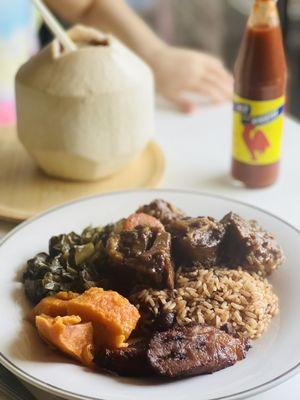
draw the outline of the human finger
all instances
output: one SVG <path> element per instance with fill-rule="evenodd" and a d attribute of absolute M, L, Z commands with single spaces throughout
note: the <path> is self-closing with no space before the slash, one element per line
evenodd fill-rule
<path fill-rule="evenodd" d="M 206 59 L 206 70 L 208 70 L 229 81 L 233 82 L 233 78 L 231 72 L 229 71 L 228 70 L 220 59 L 211 56 L 207 56 Z"/>
<path fill-rule="evenodd" d="M 189 114 L 193 113 L 196 109 L 197 107 L 197 103 L 191 99 L 188 98 L 184 96 L 180 93 L 179 92 L 168 96 L 166 96 L 168 100 L 172 102 L 177 109 L 184 113 Z"/>
<path fill-rule="evenodd" d="M 199 86 L 203 85 L 203 81 L 205 81 L 216 87 L 219 91 L 223 93 L 226 97 L 231 98 L 233 94 L 233 81 L 231 80 L 226 79 L 215 74 L 211 73 L 206 75 L 202 82 L 200 82 Z"/>
<path fill-rule="evenodd" d="M 207 80 L 202 80 L 195 89 L 200 93 L 211 98 L 214 102 L 222 102 L 229 99 L 230 95 L 223 90 L 214 82 Z"/>

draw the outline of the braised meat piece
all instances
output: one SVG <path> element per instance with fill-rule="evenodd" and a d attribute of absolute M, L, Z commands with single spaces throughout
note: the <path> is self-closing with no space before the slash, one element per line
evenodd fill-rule
<path fill-rule="evenodd" d="M 177 208 L 172 204 L 160 199 L 156 199 L 149 204 L 140 207 L 137 211 L 139 213 L 144 213 L 152 216 L 158 219 L 165 225 L 169 223 L 174 220 L 182 218 L 186 216 L 184 212 Z"/>
<path fill-rule="evenodd" d="M 249 347 L 246 341 L 235 338 L 220 330 L 213 327 L 193 324 L 192 325 L 181 327 L 176 327 L 167 331 L 156 333 L 150 341 L 147 355 L 150 364 L 155 373 L 166 377 L 175 378 L 211 373 L 233 365 L 238 361 L 244 358 Z"/>
<path fill-rule="evenodd" d="M 171 312 L 166 312 L 162 310 L 155 319 L 153 323 L 153 330 L 156 331 L 165 331 L 173 327 L 175 324 L 176 323 L 175 314 Z"/>
<path fill-rule="evenodd" d="M 283 263 L 284 258 L 282 250 L 272 234 L 262 229 L 256 221 L 248 221 L 242 218 L 238 215 L 231 212 L 224 217 L 221 221 L 225 228 L 226 232 L 222 248 L 222 262 L 232 267 L 240 266 L 247 270 L 256 272 L 265 275 L 269 275 L 279 266 Z"/>
<path fill-rule="evenodd" d="M 123 229 L 126 230 L 131 230 L 140 225 L 144 226 L 148 226 L 159 229 L 164 230 L 164 227 L 162 223 L 156 218 L 150 215 L 143 213 L 136 213 L 131 215 L 123 221 Z"/>
<path fill-rule="evenodd" d="M 158 375 L 170 378 L 177 378 L 210 373 L 226 368 L 245 358 L 247 352 L 249 348 L 247 341 L 235 338 L 225 332 L 210 326 L 193 324 L 183 327 L 178 326 L 163 332 L 157 332 L 150 339 L 146 338 L 138 339 L 129 344 L 128 348 L 112 349 L 106 349 L 97 354 L 94 360 L 96 364 L 102 368 L 116 373 L 122 376 L 133 376 L 138 377 L 145 376 Z"/>
<path fill-rule="evenodd" d="M 200 264 L 204 266 L 210 266 L 217 265 L 219 253 L 219 248 L 224 236 L 225 232 L 224 226 L 214 219 L 210 217 L 199 217 L 195 218 L 185 218 L 180 220 L 176 220 L 167 225 L 166 230 L 171 233 L 173 250 L 176 259 L 179 264 L 187 265 Z"/>
<path fill-rule="evenodd" d="M 171 259 L 170 249 L 171 247 L 171 238 L 170 234 L 166 232 L 153 227 L 145 226 L 139 226 L 129 231 L 122 231 L 119 233 L 112 233 L 107 242 L 107 252 L 109 260 L 116 266 L 124 271 L 134 271 L 136 275 L 136 282 L 131 282 L 132 287 L 137 283 L 158 288 L 174 288 L 174 271 Z"/>
<path fill-rule="evenodd" d="M 94 361 L 98 366 L 109 371 L 115 372 L 117 374 L 121 376 L 129 376 L 136 377 L 149 376 L 154 374 L 151 368 L 148 363 L 147 357 L 147 353 L 149 341 L 148 339 L 139 339 L 130 344 L 127 348 L 111 349 L 106 349 L 97 354 Z"/>

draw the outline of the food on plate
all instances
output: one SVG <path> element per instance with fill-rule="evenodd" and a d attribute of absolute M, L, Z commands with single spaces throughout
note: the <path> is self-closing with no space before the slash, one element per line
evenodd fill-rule
<path fill-rule="evenodd" d="M 109 347 L 118 348 L 126 345 L 126 341 L 129 337 L 131 333 L 135 328 L 140 316 L 136 307 L 130 303 L 127 299 L 116 292 L 112 291 L 105 291 L 100 288 L 90 288 L 81 295 L 70 300 L 67 305 L 68 315 L 79 315 L 82 320 L 86 322 L 92 322 L 94 328 L 95 344 L 97 348 L 105 346 Z"/>
<path fill-rule="evenodd" d="M 124 220 L 123 224 L 123 228 L 125 231 L 132 230 L 138 226 L 147 226 L 159 229 L 164 230 L 164 225 L 156 218 L 150 215 L 143 213 L 135 213 L 130 216 Z"/>
<path fill-rule="evenodd" d="M 237 362 L 245 358 L 249 346 L 246 341 L 233 337 L 225 332 L 213 327 L 193 324 L 185 327 L 176 327 L 164 332 L 159 332 L 154 335 L 150 341 L 147 356 L 152 369 L 159 375 L 172 378 L 184 377 L 215 372 L 233 365 Z"/>
<path fill-rule="evenodd" d="M 230 268 L 240 267 L 244 269 L 262 274 L 269 274 L 283 263 L 283 252 L 271 233 L 264 231 L 256 222 L 245 220 L 235 214 L 231 213 L 226 216 L 219 222 L 209 217 L 183 218 L 183 213 L 179 213 L 178 218 L 167 224 L 166 228 L 170 231 L 171 237 L 163 233 L 159 226 L 151 220 L 149 225 L 135 226 L 132 234 L 128 233 L 124 227 L 125 222 L 133 227 L 140 217 L 134 214 L 114 224 L 109 224 L 103 227 L 87 228 L 79 236 L 73 232 L 51 238 L 49 245 L 49 254 L 41 253 L 28 261 L 24 277 L 25 293 L 32 303 L 36 303 L 44 297 L 54 294 L 60 291 L 72 291 L 80 293 L 91 287 L 98 287 L 115 290 L 127 296 L 136 284 L 158 287 L 172 287 L 172 274 L 173 270 L 170 265 L 191 267 L 203 265 L 209 267 L 225 265 Z M 130 266 L 119 261 L 124 256 L 123 261 L 127 258 L 118 251 L 118 245 L 121 237 L 129 238 L 128 252 L 135 253 L 136 258 Z M 164 256 L 160 257 L 159 250 L 154 258 L 152 253 L 158 249 L 155 245 L 150 251 L 149 247 L 156 236 L 165 243 Z M 157 200 L 144 207 L 152 209 L 153 204 L 168 204 L 168 208 L 174 211 L 175 207 L 161 200 Z M 140 261 L 144 264 L 146 259 L 148 267 L 143 269 L 146 274 L 136 273 L 141 266 Z M 168 243 L 170 239 L 173 250 L 169 256 Z M 145 236 L 151 238 L 145 245 Z M 136 249 L 139 245 L 139 255 L 136 254 Z M 136 244 L 131 237 L 137 237 Z M 150 263 L 155 264 L 154 270 Z M 161 272 L 165 267 L 166 273 Z M 173 219 L 177 214 L 172 214 Z"/>
<path fill-rule="evenodd" d="M 158 314 L 156 315 L 155 319 L 151 324 L 151 330 L 159 332 L 159 331 L 163 331 L 167 330 L 171 328 L 175 325 L 176 321 L 176 319 L 174 313 L 170 311 L 158 310 Z M 144 321 L 142 321 L 139 327 L 140 329 L 144 322 Z M 148 328 L 147 325 L 146 328 Z"/>
<path fill-rule="evenodd" d="M 270 233 L 262 229 L 256 221 L 242 219 L 239 215 L 231 212 L 224 217 L 221 221 L 226 229 L 226 233 L 223 246 L 223 261 L 232 267 L 241 266 L 245 269 L 263 274 L 264 275 L 269 275 L 283 263 L 283 251 L 276 241 L 274 236 Z"/>
<path fill-rule="evenodd" d="M 272 234 L 266 231 L 255 221 L 247 220 L 232 212 L 219 220 L 209 216 L 197 217 L 188 216 L 171 204 L 163 200 L 155 200 L 149 204 L 140 207 L 135 213 L 102 227 L 87 227 L 80 235 L 73 232 L 54 236 L 49 240 L 49 253 L 40 253 L 28 261 L 23 281 L 26 296 L 35 305 L 30 314 L 30 318 L 45 341 L 85 365 L 96 366 L 123 376 L 156 376 L 176 378 L 209 373 L 225 368 L 244 358 L 249 348 L 249 341 L 258 339 L 268 328 L 272 319 L 279 311 L 279 301 L 266 277 L 284 262 L 283 251 Z"/>
<path fill-rule="evenodd" d="M 43 298 L 31 311 L 28 319 L 34 322 L 36 316 L 43 314 L 51 317 L 64 316 L 68 315 L 67 305 L 68 301 L 78 296 L 80 294 L 68 291 L 70 292 L 60 292 L 54 295 Z"/>
<path fill-rule="evenodd" d="M 100 367 L 118 374 L 122 376 L 136 376 L 134 377 L 157 375 L 172 378 L 176 378 L 215 372 L 216 371 L 228 367 L 245 358 L 247 352 L 250 347 L 247 341 L 243 339 L 235 338 L 227 333 L 216 328 L 198 324 L 191 324 L 187 326 L 175 326 L 171 329 L 155 333 L 150 337 L 134 340 L 127 348 L 115 349 L 106 349 L 95 356 L 95 363 Z"/>
<path fill-rule="evenodd" d="M 150 376 L 154 374 L 148 363 L 147 357 L 147 353 L 149 342 L 148 338 L 136 339 L 125 348 L 113 349 L 105 349 L 96 354 L 95 359 L 95 364 L 102 368 L 115 373 L 122 376 L 131 376 L 135 377 L 144 376 Z"/>
<path fill-rule="evenodd" d="M 166 290 L 144 289 L 133 294 L 130 299 L 132 303 L 136 305 L 141 315 L 141 325 L 144 330 L 151 330 L 157 317 L 160 318 L 161 313 L 174 313 L 174 322 L 182 325 L 186 325 L 192 322 L 203 323 L 219 328 L 224 327 L 229 332 L 240 337 L 251 339 L 257 339 L 267 328 L 273 316 L 277 314 L 279 309 L 277 297 L 274 293 L 272 287 L 267 280 L 254 273 L 250 274 L 246 271 L 215 267 L 208 269 L 201 268 L 190 271 L 178 271 L 175 278 L 175 287 L 173 291 Z"/>
<path fill-rule="evenodd" d="M 171 258 L 171 235 L 164 230 L 160 230 L 155 227 L 145 226 L 140 225 L 129 231 L 123 231 L 119 233 L 112 233 L 107 242 L 107 251 L 108 259 L 124 273 L 129 270 L 129 273 L 134 271 L 134 275 L 132 278 L 132 284 L 139 283 L 146 284 L 155 287 L 162 288 L 166 287 L 173 288 L 174 284 L 174 273 L 173 264 Z"/>
<path fill-rule="evenodd" d="M 167 231 L 171 233 L 174 252 L 180 263 L 192 266 L 194 264 L 212 266 L 217 264 L 219 260 L 219 251 L 225 232 L 224 226 L 219 222 L 213 218 L 209 217 L 199 217 L 197 218 L 185 218 L 173 221 L 167 225 Z"/>
<path fill-rule="evenodd" d="M 136 307 L 130 303 L 127 299 L 116 292 L 112 291 L 104 291 L 103 289 L 94 287 L 87 290 L 81 295 L 62 293 L 43 299 L 33 310 L 31 314 L 31 319 L 34 320 L 40 315 L 45 315 L 49 317 L 75 316 L 80 318 L 81 322 L 91 322 L 94 329 L 94 339 L 96 348 L 108 346 L 115 348 L 126 346 L 126 341 L 135 328 L 140 316 Z"/>
<path fill-rule="evenodd" d="M 90 287 L 98 286 L 102 286 L 106 288 L 101 268 L 102 262 L 104 256 L 103 247 L 107 240 L 108 236 L 113 229 L 113 225 L 108 225 L 103 227 L 92 228 L 88 227 L 79 235 L 73 232 L 52 237 L 49 242 L 49 254 L 44 252 L 38 254 L 33 258 L 27 261 L 27 267 L 23 277 L 25 292 L 30 301 L 35 304 L 39 302 L 44 297 L 52 295 L 61 291 L 72 291 L 81 293 Z"/>
<path fill-rule="evenodd" d="M 177 220 L 187 215 L 182 211 L 172 204 L 161 199 L 157 199 L 146 205 L 141 206 L 137 211 L 139 213 L 144 213 L 152 216 L 160 220 L 164 226 L 172 221 Z"/>
<path fill-rule="evenodd" d="M 80 316 L 65 316 L 61 317 L 59 316 L 54 318 L 47 315 L 42 314 L 36 316 L 35 323 L 39 334 L 46 342 L 85 365 L 91 365 L 94 357 L 93 327 L 91 322 L 82 323 Z"/>

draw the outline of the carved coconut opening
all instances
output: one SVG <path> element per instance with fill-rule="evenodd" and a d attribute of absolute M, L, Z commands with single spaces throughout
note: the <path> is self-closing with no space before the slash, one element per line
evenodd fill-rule
<path fill-rule="evenodd" d="M 75 42 L 79 49 L 90 47 L 106 47 L 110 46 L 110 42 L 109 37 L 102 32 L 95 29 L 79 25 L 76 25 L 75 27 L 68 31 L 70 38 Z M 63 45 L 56 40 L 53 40 L 53 54 L 55 58 L 63 57 L 66 53 Z"/>

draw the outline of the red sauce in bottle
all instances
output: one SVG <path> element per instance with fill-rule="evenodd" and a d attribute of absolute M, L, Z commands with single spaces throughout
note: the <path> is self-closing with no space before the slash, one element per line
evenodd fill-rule
<path fill-rule="evenodd" d="M 235 67 L 235 91 L 233 147 L 232 176 L 249 187 L 263 187 L 273 184 L 277 179 L 279 172 L 284 99 L 286 86 L 286 63 L 283 45 L 282 34 L 275 0 L 256 0 L 242 42 Z"/>

